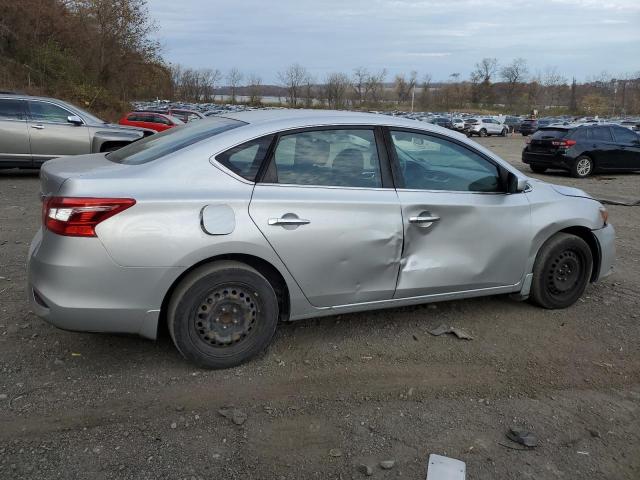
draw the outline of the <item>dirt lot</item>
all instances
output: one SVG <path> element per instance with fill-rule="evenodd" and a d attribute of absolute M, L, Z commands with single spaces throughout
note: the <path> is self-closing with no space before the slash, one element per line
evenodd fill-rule
<path fill-rule="evenodd" d="M 618 271 L 600 284 L 590 286 L 583 300 L 567 311 L 546 311 L 501 296 L 305 321 L 281 327 L 272 347 L 263 357 L 240 368 L 224 371 L 197 371 L 179 356 L 167 337 L 154 342 L 136 338 L 63 332 L 42 322 L 30 312 L 25 293 L 27 249 L 41 219 L 36 174 L 5 171 L 0 179 L 0 479 L 241 479 L 363 478 L 358 465 L 370 464 L 374 478 L 424 479 L 431 452 L 466 461 L 469 479 L 640 479 L 640 207 L 610 205 L 611 220 L 618 230 Z M 600 198 L 640 200 L 640 175 L 603 175 L 579 181 L 558 173 L 539 176 L 549 181 L 580 187 Z M 518 165 L 523 140 L 520 136 L 480 140 L 508 160 Z M 523 425 L 538 435 L 539 447 L 520 451 L 504 437 L 509 426 Z M 474 335 L 471 341 L 429 335 L 428 330 L 442 323 L 452 324 Z M 236 423 L 218 414 L 220 408 L 231 405 L 240 410 Z M 377 464 L 386 459 L 396 460 L 392 470 L 382 470 Z"/>

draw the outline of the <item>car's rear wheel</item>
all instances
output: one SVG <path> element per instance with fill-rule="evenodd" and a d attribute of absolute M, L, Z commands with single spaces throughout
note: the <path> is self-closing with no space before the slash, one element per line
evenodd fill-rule
<path fill-rule="evenodd" d="M 487 135 L 487 130 L 483 128 L 479 131 L 479 135 L 482 137 L 486 137 Z"/>
<path fill-rule="evenodd" d="M 279 315 L 277 296 L 267 279 L 256 270 L 240 262 L 224 261 L 205 265 L 192 271 L 182 280 L 173 293 L 167 309 L 167 318 L 169 331 L 176 347 L 185 358 L 203 367 L 210 368 L 229 368 L 240 364 L 257 355 L 269 345 L 275 332 Z"/>
<path fill-rule="evenodd" d="M 541 248 L 537 256 L 533 271 L 533 279 L 530 298 L 534 303 L 544 308 L 557 309 L 569 307 L 578 300 L 585 290 L 591 276 L 593 265 L 593 260 L 590 248 L 584 240 L 574 235 L 563 233 L 558 233 L 549 239 Z"/>
<path fill-rule="evenodd" d="M 543 166 L 532 164 L 531 163 L 530 168 L 534 173 L 538 173 L 542 174 L 542 173 L 546 172 L 547 169 L 548 168 Z"/>
<path fill-rule="evenodd" d="M 570 172 L 573 177 L 579 178 L 583 178 L 589 176 L 593 171 L 594 166 L 593 161 L 591 158 L 585 155 L 582 155 L 577 158 L 571 168 Z"/>

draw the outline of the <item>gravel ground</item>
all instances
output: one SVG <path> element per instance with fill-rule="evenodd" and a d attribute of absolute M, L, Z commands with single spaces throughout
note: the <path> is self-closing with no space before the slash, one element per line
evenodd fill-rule
<path fill-rule="evenodd" d="M 166 336 L 155 342 L 136 338 L 63 332 L 34 317 L 25 299 L 25 264 L 28 246 L 40 223 L 39 186 L 36 174 L 10 171 L 0 175 L 0 479 L 235 479 L 362 478 L 367 464 L 374 478 L 425 479 L 428 454 L 437 453 L 466 461 L 468 479 L 640 479 L 640 207 L 610 205 L 610 218 L 618 233 L 618 271 L 601 283 L 590 286 L 582 300 L 566 311 L 546 311 L 502 296 L 309 320 L 281 326 L 272 347 L 258 360 L 228 371 L 200 371 L 181 359 Z M 600 198 L 640 200 L 640 175 L 600 175 L 582 181 L 554 173 L 536 176 L 556 183 L 578 186 Z M 519 167 L 522 136 L 479 140 Z M 537 435 L 538 447 L 520 450 L 504 436 L 511 426 L 523 426 Z M 445 322 L 468 331 L 474 340 L 430 336 L 427 331 Z M 383 460 L 396 461 L 390 470 L 380 468 Z"/>

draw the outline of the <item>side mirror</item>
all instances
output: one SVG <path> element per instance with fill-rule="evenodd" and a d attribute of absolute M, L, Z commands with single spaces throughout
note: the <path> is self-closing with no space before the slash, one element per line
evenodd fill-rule
<path fill-rule="evenodd" d="M 67 121 L 75 125 L 81 125 L 84 123 L 82 119 L 79 116 L 75 115 L 71 115 L 67 117 Z"/>
<path fill-rule="evenodd" d="M 526 189 L 527 183 L 526 179 L 517 176 L 511 172 L 509 172 L 507 178 L 507 193 L 511 193 L 510 194 L 523 192 Z"/>

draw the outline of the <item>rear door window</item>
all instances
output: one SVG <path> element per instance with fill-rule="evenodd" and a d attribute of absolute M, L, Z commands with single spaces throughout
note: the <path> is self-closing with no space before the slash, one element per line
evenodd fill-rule
<path fill-rule="evenodd" d="M 0 120 L 26 120 L 26 101 L 22 100 L 6 99 L 0 99 Z"/>
<path fill-rule="evenodd" d="M 334 130 L 312 130 L 281 136 L 273 153 L 273 165 L 275 165 L 277 182 L 283 184 L 355 187 L 382 187 L 379 158 L 373 129 L 338 129 Z"/>
<path fill-rule="evenodd" d="M 597 127 L 592 130 L 592 139 L 598 141 L 609 142 L 613 142 L 612 134 L 609 127 Z"/>

